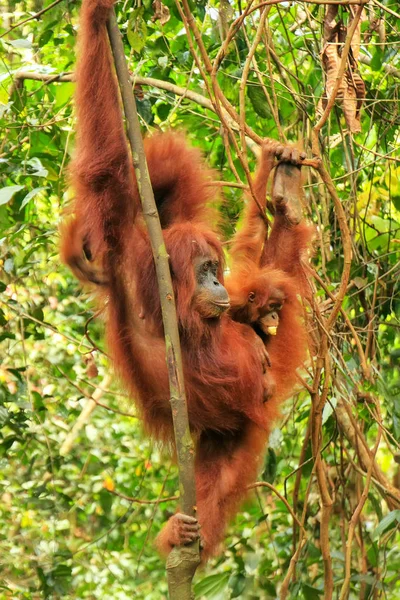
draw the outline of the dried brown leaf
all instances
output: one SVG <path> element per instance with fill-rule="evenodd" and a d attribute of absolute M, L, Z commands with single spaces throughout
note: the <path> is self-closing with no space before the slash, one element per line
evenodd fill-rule
<path fill-rule="evenodd" d="M 162 26 L 169 21 L 170 17 L 170 12 L 168 7 L 161 2 L 161 0 L 153 0 L 152 7 L 154 11 L 154 14 L 151 20 L 154 22 L 158 20 Z"/>
<path fill-rule="evenodd" d="M 357 114 L 357 95 L 356 90 L 352 83 L 351 78 L 349 82 L 346 76 L 346 83 L 347 83 L 345 95 L 342 102 L 342 108 L 347 125 L 349 129 L 352 133 L 356 133 L 361 131 L 361 125 L 359 115 L 359 111 Z"/>
<path fill-rule="evenodd" d="M 346 72 L 339 85 L 336 98 L 341 103 L 345 119 L 349 129 L 352 133 L 361 132 L 360 112 L 365 96 L 365 85 L 357 70 L 361 40 L 361 19 L 353 35 Z M 326 79 L 325 84 L 325 92 L 319 101 L 317 108 L 317 116 L 321 115 L 337 83 L 338 75 L 341 59 L 341 49 L 347 34 L 347 30 L 342 21 L 337 19 L 338 13 L 338 5 L 329 5 L 326 10 L 324 22 L 324 45 L 321 55 L 321 60 Z M 350 7 L 351 14 L 349 27 L 354 16 L 354 10 Z"/>

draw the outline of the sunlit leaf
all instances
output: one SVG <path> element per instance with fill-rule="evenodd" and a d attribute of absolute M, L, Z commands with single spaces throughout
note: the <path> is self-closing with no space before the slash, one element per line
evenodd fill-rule
<path fill-rule="evenodd" d="M 373 539 L 376 539 L 382 536 L 382 534 L 396 527 L 398 528 L 400 523 L 400 510 L 397 509 L 392 511 L 383 518 L 375 529 L 372 535 Z"/>
<path fill-rule="evenodd" d="M 227 588 L 230 576 L 230 573 L 222 573 L 220 574 L 211 575 L 205 577 L 196 584 L 194 588 L 196 596 L 199 598 L 204 595 L 208 598 L 212 599 L 213 598 L 222 592 Z"/>
<path fill-rule="evenodd" d="M 32 190 L 25 196 L 21 204 L 20 209 L 21 211 L 28 203 L 28 202 L 38 194 L 43 191 L 49 188 L 47 187 L 39 187 Z"/>
<path fill-rule="evenodd" d="M 4 188 L 0 189 L 0 205 L 3 205 L 8 203 L 13 197 L 17 192 L 23 189 L 23 186 L 19 185 L 15 185 L 11 186 L 8 186 Z"/>
<path fill-rule="evenodd" d="M 30 40 L 26 39 L 18 39 L 14 40 L 8 40 L 7 43 L 16 48 L 19 48 L 28 49 L 32 48 L 32 44 Z"/>

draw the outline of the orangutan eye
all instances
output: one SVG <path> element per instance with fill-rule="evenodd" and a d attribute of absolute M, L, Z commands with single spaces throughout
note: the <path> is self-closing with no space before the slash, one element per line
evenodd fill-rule
<path fill-rule="evenodd" d="M 250 292 L 248 296 L 249 303 L 250 302 L 254 302 L 255 298 L 255 294 L 254 292 Z"/>
<path fill-rule="evenodd" d="M 207 273 L 209 269 L 210 265 L 210 262 L 209 261 L 205 262 L 202 266 L 202 271 L 205 273 Z"/>

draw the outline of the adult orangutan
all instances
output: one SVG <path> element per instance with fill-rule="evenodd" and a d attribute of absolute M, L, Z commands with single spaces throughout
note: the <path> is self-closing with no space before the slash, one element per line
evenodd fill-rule
<path fill-rule="evenodd" d="M 166 553 L 175 545 L 186 543 L 198 538 L 200 522 L 203 560 L 214 552 L 223 535 L 226 521 L 237 509 L 256 473 L 276 410 L 274 404 L 264 403 L 266 379 L 260 355 L 260 339 L 249 325 L 235 322 L 228 316 L 229 300 L 223 277 L 224 260 L 220 242 L 210 227 L 210 215 L 207 205 L 215 194 L 209 184 L 210 172 L 204 168 L 198 152 L 188 147 L 180 135 L 156 135 L 146 141 L 146 155 L 169 257 L 181 340 L 190 426 L 196 445 L 196 465 L 197 519 L 178 514 L 171 517 L 159 537 L 159 548 Z M 114 0 L 83 0 L 80 30 L 80 58 L 77 70 L 76 108 L 77 116 L 77 148 L 71 171 L 76 197 L 69 217 L 62 230 L 61 254 L 78 278 L 94 285 L 106 312 L 108 341 L 114 364 L 140 409 L 147 431 L 158 440 L 174 442 L 159 294 L 150 243 L 140 208 L 139 197 L 123 128 L 117 84 L 113 70 L 105 23 Z"/>

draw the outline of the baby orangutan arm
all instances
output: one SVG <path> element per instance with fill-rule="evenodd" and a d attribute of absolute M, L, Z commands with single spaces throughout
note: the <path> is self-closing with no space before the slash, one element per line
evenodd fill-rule
<path fill-rule="evenodd" d="M 272 192 L 272 199 L 275 209 L 274 223 L 269 237 L 264 244 L 260 265 L 279 269 L 298 279 L 301 286 L 300 292 L 305 292 L 304 277 L 299 273 L 302 271 L 301 262 L 302 255 L 309 245 L 314 233 L 314 228 L 302 221 L 302 186 L 301 165 L 290 162 L 280 162 L 275 171 Z"/>
<path fill-rule="evenodd" d="M 272 195 L 275 206 L 275 216 L 270 237 L 265 241 L 266 229 L 254 200 L 246 207 L 245 218 L 241 231 L 236 235 L 233 246 L 233 258 L 232 275 L 227 283 L 228 291 L 231 298 L 231 314 L 234 320 L 250 324 L 267 349 L 269 367 L 266 372 L 267 390 L 274 389 L 273 396 L 285 398 L 294 385 L 297 367 L 301 365 L 305 357 L 305 336 L 297 294 L 304 291 L 300 258 L 311 236 L 309 226 L 301 222 L 301 176 L 300 165 L 305 156 L 295 148 L 288 146 L 279 149 L 278 154 L 281 160 L 275 170 Z M 270 175 L 276 151 L 264 174 Z M 264 182 L 263 199 L 264 207 L 266 182 Z M 262 173 L 258 173 L 259 181 L 262 181 Z M 253 345 L 258 346 L 259 342 L 255 340 Z M 249 249 L 246 254 L 246 243 Z"/>
<path fill-rule="evenodd" d="M 261 150 L 261 155 L 253 186 L 254 193 L 258 203 L 249 195 L 247 199 L 247 203 L 244 211 L 243 226 L 236 234 L 234 238 L 230 253 L 235 266 L 244 266 L 247 264 L 259 264 L 262 250 L 267 230 L 265 220 L 260 212 L 260 205 L 265 212 L 266 202 L 266 195 L 268 179 L 275 163 L 275 158 L 279 158 L 285 151 L 284 147 L 274 140 L 267 139 L 262 143 Z"/>

